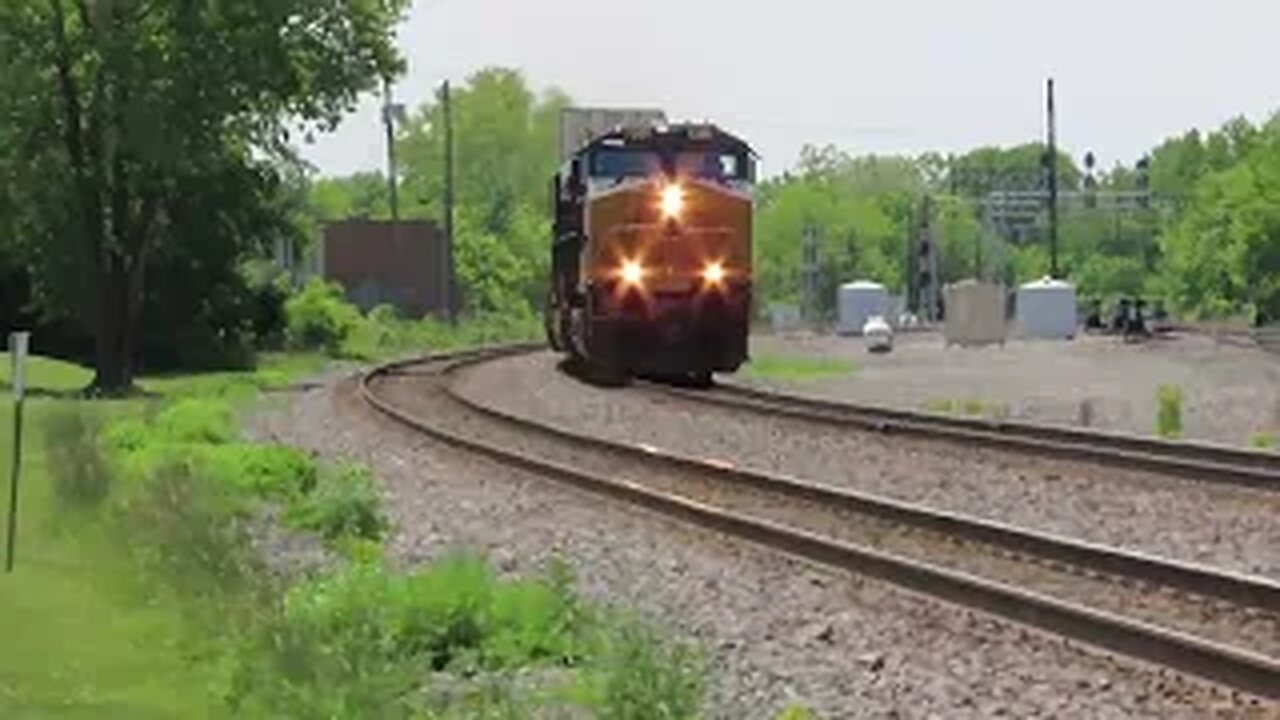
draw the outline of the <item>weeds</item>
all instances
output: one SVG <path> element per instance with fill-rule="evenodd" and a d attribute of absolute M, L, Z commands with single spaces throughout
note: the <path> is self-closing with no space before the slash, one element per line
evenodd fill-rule
<path fill-rule="evenodd" d="M 113 473 L 98 447 L 101 425 L 101 419 L 89 410 L 73 403 L 56 403 L 44 414 L 40 433 L 56 497 L 64 506 L 77 508 L 98 506 L 108 495 L 113 482 Z"/>
<path fill-rule="evenodd" d="M 595 709 L 595 717 L 623 720 L 697 717 L 703 687 L 701 665 L 690 649 L 667 643 L 640 624 L 585 611 L 562 578 L 499 581 L 478 556 L 458 552 L 415 574 L 395 574 L 374 558 L 357 562 L 335 574 L 297 587 L 289 593 L 277 614 L 244 646 L 238 657 L 230 703 L 239 712 L 277 716 L 403 717 L 422 711 L 433 717 L 524 718 L 533 705 L 574 704 Z"/>
<path fill-rule="evenodd" d="M 854 374 L 858 369 L 857 363 L 840 359 L 778 356 L 774 355 L 762 355 L 751 360 L 742 370 L 745 375 L 758 378 L 798 382 L 818 380 Z"/>
<path fill-rule="evenodd" d="M 121 527 L 139 564 L 150 576 L 192 598 L 228 598 L 248 588 L 256 578 L 260 564 L 252 551 L 241 503 L 227 488 L 205 476 L 188 464 L 166 462 L 157 467 L 144 482 L 141 488 L 124 501 Z"/>
<path fill-rule="evenodd" d="M 1270 450 L 1280 449 L 1280 434 L 1265 432 L 1256 432 L 1250 438 L 1249 445 L 1255 449 Z"/>
<path fill-rule="evenodd" d="M 995 401 L 988 401 L 974 398 L 962 400 L 942 398 L 928 400 L 925 406 L 929 412 L 941 414 L 961 414 L 972 417 L 988 417 L 995 418 L 1008 417 L 1008 407 L 1006 403 Z"/>
<path fill-rule="evenodd" d="M 309 492 L 304 480 L 301 494 L 295 495 L 286 518 L 294 527 L 316 531 L 329 540 L 351 537 L 373 540 L 379 540 L 390 526 L 380 509 L 381 500 L 376 483 L 367 468 L 355 464 L 322 471 L 318 483 L 311 478 L 315 490 Z M 278 473 L 272 478 L 280 478 Z"/>
<path fill-rule="evenodd" d="M 1183 397 L 1181 387 L 1174 385 L 1160 385 L 1157 391 L 1157 402 L 1158 406 L 1157 421 L 1157 432 L 1160 437 L 1168 439 L 1175 439 L 1181 437 L 1183 429 L 1182 418 L 1182 401 Z"/>

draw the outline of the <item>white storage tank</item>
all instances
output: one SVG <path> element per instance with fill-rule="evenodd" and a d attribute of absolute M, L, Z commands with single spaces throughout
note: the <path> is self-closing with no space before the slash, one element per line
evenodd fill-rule
<path fill-rule="evenodd" d="M 1029 282 L 1019 287 L 1015 303 L 1017 324 L 1023 336 L 1029 338 L 1054 339 L 1072 339 L 1077 332 L 1077 301 L 1074 286 L 1066 282 L 1046 277 L 1040 280 Z"/>
<path fill-rule="evenodd" d="M 837 332 L 841 334 L 860 335 L 867 320 L 874 315 L 887 316 L 889 311 L 889 295 L 884 285 L 867 280 L 861 280 L 844 284 L 839 288 L 837 302 Z"/>
<path fill-rule="evenodd" d="M 1004 344 L 1006 336 L 1005 290 L 1003 286 L 969 279 L 947 285 L 944 292 L 946 310 L 944 326 L 945 344 L 971 345 Z"/>

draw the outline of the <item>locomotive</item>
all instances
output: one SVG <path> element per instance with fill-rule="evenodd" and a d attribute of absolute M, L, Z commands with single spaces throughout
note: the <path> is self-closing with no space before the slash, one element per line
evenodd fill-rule
<path fill-rule="evenodd" d="M 708 386 L 715 372 L 734 372 L 747 360 L 752 288 L 752 226 L 756 155 L 747 143 L 712 124 L 622 126 L 593 138 L 570 156 L 553 178 L 554 228 L 549 295 L 545 310 L 546 335 L 552 348 L 618 382 L 632 375 L 677 378 Z"/>

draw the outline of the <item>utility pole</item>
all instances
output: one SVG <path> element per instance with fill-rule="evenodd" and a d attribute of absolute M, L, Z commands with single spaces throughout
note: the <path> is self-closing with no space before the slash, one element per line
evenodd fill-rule
<path fill-rule="evenodd" d="M 818 278 L 819 271 L 818 248 L 818 228 L 811 222 L 807 222 L 803 230 L 802 249 L 803 298 L 802 303 L 802 311 L 805 321 L 811 323 L 816 327 L 819 319 Z"/>
<path fill-rule="evenodd" d="M 445 164 L 444 193 L 445 270 L 446 276 L 444 284 L 447 313 L 450 324 L 456 324 L 457 316 L 454 245 L 454 151 L 452 113 L 449 80 L 444 80 L 442 88 L 442 109 L 444 118 L 445 142 L 444 160 Z"/>
<path fill-rule="evenodd" d="M 396 105 L 392 103 L 390 81 L 384 78 L 383 90 L 384 94 L 383 117 L 385 127 L 387 150 L 389 202 L 392 222 L 397 224 L 399 219 L 397 183 L 397 175 L 394 132 L 396 116 L 400 111 Z"/>
<path fill-rule="evenodd" d="M 1059 274 L 1058 267 L 1058 229 L 1057 162 L 1054 91 L 1054 80 L 1049 77 L 1047 89 L 1048 139 L 1047 171 L 1048 170 L 1050 254 L 1050 277 L 1057 280 Z"/>

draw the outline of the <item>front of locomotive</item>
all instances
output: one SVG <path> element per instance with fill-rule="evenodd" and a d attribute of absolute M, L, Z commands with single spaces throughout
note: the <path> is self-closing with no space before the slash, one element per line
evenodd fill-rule
<path fill-rule="evenodd" d="M 621 134 L 596 144 L 587 156 L 588 186 L 585 230 L 590 240 L 584 276 L 590 278 L 590 354 L 637 373 L 698 374 L 735 371 L 747 359 L 752 283 L 752 190 L 755 158 L 748 145 L 711 126 L 677 126 Z"/>

